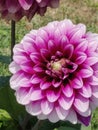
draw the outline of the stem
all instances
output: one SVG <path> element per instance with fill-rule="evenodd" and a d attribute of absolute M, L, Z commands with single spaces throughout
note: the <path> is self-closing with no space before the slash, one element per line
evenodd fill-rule
<path fill-rule="evenodd" d="M 11 59 L 12 61 L 13 53 L 13 48 L 15 44 L 15 21 L 13 19 L 11 22 Z"/>
<path fill-rule="evenodd" d="M 35 125 L 31 130 L 38 130 L 38 129 L 42 122 L 41 120 L 38 120 Z"/>

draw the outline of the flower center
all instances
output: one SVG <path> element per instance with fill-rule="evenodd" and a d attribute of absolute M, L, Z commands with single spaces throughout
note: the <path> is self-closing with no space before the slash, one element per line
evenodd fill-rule
<path fill-rule="evenodd" d="M 47 67 L 46 74 L 50 75 L 52 77 L 59 78 L 64 80 L 65 79 L 73 73 L 77 68 L 78 67 L 77 64 L 74 63 L 69 60 L 64 58 L 58 59 L 54 58 L 53 60 L 52 58 L 50 62 L 48 62 Z"/>
<path fill-rule="evenodd" d="M 55 61 L 51 61 L 51 67 L 53 71 L 60 71 L 61 70 L 64 65 L 65 67 L 66 62 L 64 58 L 60 59 L 62 60 L 57 61 L 53 62 Z"/>

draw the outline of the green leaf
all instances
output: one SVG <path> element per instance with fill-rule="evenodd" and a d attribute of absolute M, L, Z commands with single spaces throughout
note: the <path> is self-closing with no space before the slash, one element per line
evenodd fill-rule
<path fill-rule="evenodd" d="M 11 130 L 12 129 L 16 130 L 16 124 L 14 124 L 14 122 L 12 118 L 11 117 L 8 112 L 2 109 L 0 109 L 0 130 Z"/>
<path fill-rule="evenodd" d="M 91 130 L 91 125 L 87 127 L 82 125 L 81 128 L 81 130 Z"/>
<path fill-rule="evenodd" d="M 9 112 L 4 111 L 6 110 L 0 109 L 0 128 L 3 126 L 7 126 L 7 124 L 8 124 L 10 120 L 12 120 L 11 116 L 7 113 Z"/>
<path fill-rule="evenodd" d="M 2 109 L 0 109 L 0 120 L 11 120 L 12 119 L 8 112 Z"/>

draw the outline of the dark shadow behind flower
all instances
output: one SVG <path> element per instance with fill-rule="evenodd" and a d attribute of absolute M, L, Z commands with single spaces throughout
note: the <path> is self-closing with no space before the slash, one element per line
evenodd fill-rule
<path fill-rule="evenodd" d="M 25 105 L 27 112 L 34 116 L 37 116 L 39 120 L 50 119 L 48 120 L 55 123 L 60 120 L 67 120 L 75 124 L 80 122 L 86 125 L 89 125 L 92 112 L 98 105 L 98 34 L 93 33 L 89 32 L 86 33 L 86 26 L 83 24 L 79 24 L 75 25 L 69 20 L 64 20 L 62 21 L 55 21 L 48 24 L 48 25 L 37 30 L 33 30 L 23 38 L 20 44 L 15 45 L 13 52 L 14 52 L 13 58 L 13 62 L 10 64 L 9 68 L 13 75 L 10 80 L 10 84 L 11 88 L 15 90 L 15 95 L 17 100 L 19 104 Z"/>

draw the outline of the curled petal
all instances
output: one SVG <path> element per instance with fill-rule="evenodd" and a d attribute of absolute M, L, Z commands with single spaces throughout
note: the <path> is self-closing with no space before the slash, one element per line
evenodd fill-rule
<path fill-rule="evenodd" d="M 33 75 L 31 79 L 31 83 L 33 84 L 37 84 L 41 82 L 41 80 L 37 75 Z"/>
<path fill-rule="evenodd" d="M 76 113 L 72 108 L 71 110 L 70 108 L 69 113 L 66 119 L 67 120 L 74 124 L 78 123 L 77 122 L 77 117 Z"/>
<path fill-rule="evenodd" d="M 46 100 L 42 100 L 41 105 L 41 107 L 42 113 L 46 115 L 51 113 L 52 109 L 53 111 L 54 104 L 49 102 Z"/>
<path fill-rule="evenodd" d="M 18 71 L 20 70 L 20 68 L 17 63 L 15 63 L 14 61 L 10 63 L 9 67 L 9 71 L 14 74 Z"/>
<path fill-rule="evenodd" d="M 97 63 L 98 63 L 98 57 L 88 57 L 85 62 L 85 64 L 87 64 L 91 66 Z"/>
<path fill-rule="evenodd" d="M 92 76 L 92 80 L 88 83 L 91 85 L 93 85 L 98 86 L 98 77 L 94 76 Z"/>
<path fill-rule="evenodd" d="M 77 43 L 79 39 L 81 39 L 84 35 L 86 31 L 86 26 L 82 24 L 79 24 L 71 30 L 70 35 L 71 39 L 70 37 L 70 42 L 73 43 Z"/>
<path fill-rule="evenodd" d="M 83 81 L 80 75 L 76 77 L 71 81 L 70 80 L 70 84 L 72 88 L 79 89 L 83 87 Z"/>
<path fill-rule="evenodd" d="M 44 98 L 44 96 L 41 91 L 42 90 L 33 90 L 31 96 L 29 97 L 31 101 L 36 101 Z"/>
<path fill-rule="evenodd" d="M 49 122 L 50 121 L 54 123 L 55 123 L 60 120 L 59 119 L 59 118 L 55 109 L 48 115 Z"/>
<path fill-rule="evenodd" d="M 41 113 L 41 109 L 40 102 L 30 102 L 27 106 L 26 104 L 26 108 L 27 112 L 34 116 L 40 115 Z"/>
<path fill-rule="evenodd" d="M 82 78 L 87 78 L 93 75 L 93 71 L 91 67 L 86 65 L 85 66 L 84 68 L 80 70 L 79 75 L 81 75 Z"/>
<path fill-rule="evenodd" d="M 85 52 L 88 46 L 88 41 L 86 40 L 84 40 L 80 42 L 78 46 L 77 44 L 77 47 L 75 49 L 76 52 Z"/>
<path fill-rule="evenodd" d="M 68 110 L 70 109 L 73 103 L 74 99 L 74 97 L 68 98 L 64 96 L 61 96 L 58 101 L 60 105 L 63 109 Z"/>
<path fill-rule="evenodd" d="M 78 55 L 76 59 L 75 60 L 76 65 L 77 64 L 81 64 L 87 59 L 87 55 L 85 53 L 79 52 L 76 54 Z"/>
<path fill-rule="evenodd" d="M 45 80 L 41 81 L 40 86 L 41 89 L 44 90 L 48 88 L 52 85 L 52 83 L 46 80 L 44 81 Z"/>
<path fill-rule="evenodd" d="M 79 92 L 82 96 L 86 98 L 90 98 L 92 95 L 92 90 L 90 86 L 91 85 L 84 85 L 79 91 Z"/>
<path fill-rule="evenodd" d="M 79 111 L 82 112 L 86 112 L 88 110 L 89 106 L 89 99 L 85 98 L 82 96 L 77 96 L 75 99 L 74 104 L 75 108 Z"/>
<path fill-rule="evenodd" d="M 65 96 L 67 97 L 71 97 L 73 94 L 73 89 L 68 83 L 67 85 L 62 87 L 62 91 Z"/>
<path fill-rule="evenodd" d="M 52 90 L 47 90 L 46 95 L 49 102 L 53 102 L 57 101 L 60 95 L 60 92 L 56 92 Z"/>
<path fill-rule="evenodd" d="M 30 103 L 30 98 L 32 91 L 32 87 L 31 89 L 29 88 L 25 89 L 27 88 L 20 88 L 20 90 L 19 88 L 15 94 L 17 99 L 17 102 L 21 104 L 26 105 Z"/>
<path fill-rule="evenodd" d="M 60 107 L 57 107 L 55 108 L 58 116 L 60 120 L 65 120 L 67 116 L 69 113 L 69 111 L 68 110 L 64 110 L 64 109 Z"/>
<path fill-rule="evenodd" d="M 28 75 L 25 76 L 25 73 L 21 72 L 23 71 L 19 71 L 13 75 L 10 80 L 10 85 L 12 89 L 17 90 L 19 88 L 21 87 L 19 86 L 28 87 L 31 85 L 31 84 L 29 80 L 30 76 Z"/>

